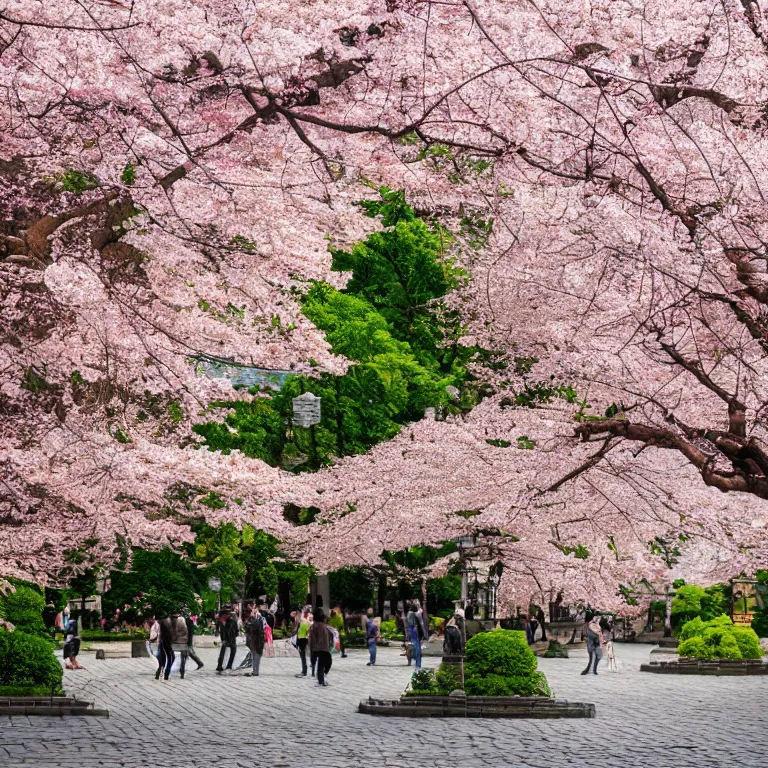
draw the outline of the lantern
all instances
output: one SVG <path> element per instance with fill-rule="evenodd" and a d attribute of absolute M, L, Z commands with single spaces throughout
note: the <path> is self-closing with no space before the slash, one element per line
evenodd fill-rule
<path fill-rule="evenodd" d="M 316 396 L 310 391 L 292 399 L 293 407 L 293 418 L 294 424 L 303 427 L 310 427 L 321 422 L 321 402 L 322 398 Z"/>

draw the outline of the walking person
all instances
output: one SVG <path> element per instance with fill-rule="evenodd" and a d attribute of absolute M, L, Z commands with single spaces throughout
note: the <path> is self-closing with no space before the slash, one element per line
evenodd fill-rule
<path fill-rule="evenodd" d="M 172 639 L 169 619 L 165 619 L 159 622 L 159 648 L 157 657 L 158 661 L 158 668 L 155 675 L 155 679 L 160 679 L 161 673 L 164 680 L 168 680 L 170 675 L 170 671 L 174 661 L 174 653 L 172 647 Z"/>
<path fill-rule="evenodd" d="M 247 620 L 245 627 L 245 631 L 246 645 L 250 651 L 252 667 L 252 672 L 246 673 L 245 676 L 259 676 L 259 669 L 261 660 L 264 650 L 266 639 L 266 623 L 258 608 L 254 608 Z"/>
<path fill-rule="evenodd" d="M 602 657 L 602 652 L 603 636 L 598 617 L 596 614 L 587 624 L 586 632 L 587 640 L 588 662 L 587 668 L 580 674 L 587 675 L 590 671 L 591 667 L 593 674 L 598 675 L 597 668 L 599 662 Z"/>
<path fill-rule="evenodd" d="M 328 621 L 328 625 L 334 628 L 338 631 L 340 644 L 341 658 L 346 658 L 344 639 L 344 619 L 343 614 L 339 606 L 336 606 L 331 612 L 330 617 Z"/>
<path fill-rule="evenodd" d="M 197 665 L 197 670 L 203 668 L 204 664 L 195 651 L 193 646 L 195 625 L 188 613 L 184 618 L 187 629 L 187 653 L 188 657 L 195 661 Z"/>
<path fill-rule="evenodd" d="M 377 646 L 376 646 L 378 631 L 372 616 L 368 615 L 365 623 L 366 641 L 369 652 L 369 661 L 366 666 L 373 666 L 376 662 L 376 658 Z"/>
<path fill-rule="evenodd" d="M 545 624 L 545 615 L 543 609 L 539 608 L 536 614 L 536 618 L 541 628 L 542 633 L 540 639 L 543 641 L 547 641 L 546 631 Z"/>
<path fill-rule="evenodd" d="M 221 643 L 221 647 L 218 659 L 216 674 L 221 675 L 224 670 L 224 658 L 228 648 L 230 652 L 226 669 L 229 674 L 232 668 L 236 653 L 236 642 L 238 634 L 238 627 L 237 620 L 232 614 L 230 609 L 227 607 L 221 611 L 219 618 L 219 632 Z"/>
<path fill-rule="evenodd" d="M 411 646 L 411 656 L 413 661 L 415 672 L 421 670 L 421 642 L 423 631 L 423 622 L 418 613 L 418 606 L 414 603 L 409 606 L 409 611 L 406 620 L 407 639 Z"/>
<path fill-rule="evenodd" d="M 147 643 L 148 651 L 151 657 L 157 659 L 159 651 L 160 628 L 160 624 L 156 617 L 153 614 L 149 637 Z"/>
<path fill-rule="evenodd" d="M 175 610 L 168 619 L 171 641 L 171 646 L 174 656 L 179 653 L 180 657 L 180 666 L 179 671 L 181 679 L 184 679 L 187 655 L 188 651 L 188 632 L 185 619 L 180 614 L 178 610 Z"/>
<path fill-rule="evenodd" d="M 309 610 L 305 608 L 301 613 L 297 630 L 297 648 L 300 655 L 302 667 L 301 673 L 296 674 L 296 677 L 307 677 L 307 651 L 309 631 L 310 631 Z"/>
<path fill-rule="evenodd" d="M 324 612 L 321 608 L 317 608 L 314 613 L 312 626 L 309 631 L 308 637 L 313 666 L 317 669 L 317 687 L 329 686 L 326 677 L 332 665 L 331 649 L 333 636 L 330 629 L 326 623 Z"/>

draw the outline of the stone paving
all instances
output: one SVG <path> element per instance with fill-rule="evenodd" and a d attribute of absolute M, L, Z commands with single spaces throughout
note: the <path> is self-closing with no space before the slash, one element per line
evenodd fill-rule
<path fill-rule="evenodd" d="M 96 661 L 91 653 L 82 656 L 87 672 L 65 672 L 65 689 L 110 708 L 111 718 L 0 718 L 0 765 L 63 768 L 240 768 L 257 766 L 275 768 L 443 768 L 493 766 L 544 768 L 575 765 L 585 768 L 766 768 L 768 764 L 768 734 L 763 723 L 768 707 L 768 680 L 755 678 L 709 678 L 662 676 L 639 673 L 640 662 L 648 660 L 650 645 L 616 645 L 623 671 L 581 677 L 586 653 L 576 650 L 570 659 L 540 659 L 540 666 L 558 697 L 597 704 L 596 720 L 421 720 L 365 716 L 355 713 L 357 702 L 368 695 L 396 698 L 409 680 L 409 670 L 396 649 L 380 650 L 378 666 L 368 669 L 364 652 L 351 652 L 346 660 L 335 656 L 327 688 L 316 688 L 311 679 L 295 679 L 298 658 L 264 659 L 260 678 L 214 676 L 216 650 L 200 649 L 206 668 L 166 682 L 155 682 L 151 659 Z"/>

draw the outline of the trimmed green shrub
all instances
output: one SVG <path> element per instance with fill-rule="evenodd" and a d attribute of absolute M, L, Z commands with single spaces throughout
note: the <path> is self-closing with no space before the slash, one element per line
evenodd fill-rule
<path fill-rule="evenodd" d="M 475 677 L 467 678 L 465 682 L 465 689 L 468 696 L 550 696 L 551 692 L 545 676 L 540 672 L 535 672 L 528 677 L 505 677 L 500 675 L 492 674 L 481 677 Z"/>
<path fill-rule="evenodd" d="M 750 658 L 761 658 L 762 653 L 757 635 L 753 630 L 747 627 L 735 626 L 727 615 L 721 615 L 705 622 L 698 617 L 684 624 L 680 634 L 681 642 L 678 648 L 679 655 L 688 657 L 733 659 Z"/>
<path fill-rule="evenodd" d="M 750 628 L 742 626 L 733 626 L 731 632 L 737 643 L 741 652 L 742 658 L 762 658 L 762 651 L 757 634 Z"/>
<path fill-rule="evenodd" d="M 678 645 L 678 653 L 680 657 L 693 657 L 701 659 L 707 659 L 712 657 L 712 649 L 706 643 L 702 637 L 695 636 L 685 640 Z"/>
<path fill-rule="evenodd" d="M 0 686 L 44 686 L 48 692 L 60 689 L 63 675 L 62 667 L 54 655 L 52 643 L 41 638 L 18 631 L 10 632 L 0 630 L 0 682 Z"/>
<path fill-rule="evenodd" d="M 441 664 L 435 675 L 435 682 L 441 693 L 449 694 L 454 690 L 463 689 L 461 678 L 461 666 L 458 664 Z"/>
<path fill-rule="evenodd" d="M 35 589 L 22 585 L 17 585 L 15 592 L 10 592 L 0 599 L 0 616 L 12 624 L 19 630 L 25 633 L 45 637 L 49 637 L 42 615 L 45 605 L 44 597 Z"/>
<path fill-rule="evenodd" d="M 465 658 L 465 678 L 492 675 L 504 677 L 531 677 L 537 669 L 537 660 L 527 643 L 525 632 L 499 629 L 475 635 L 467 642 Z"/>
<path fill-rule="evenodd" d="M 681 643 L 682 642 L 695 637 L 702 637 L 705 628 L 705 624 L 697 615 L 695 618 L 684 624 L 678 636 Z"/>
<path fill-rule="evenodd" d="M 411 692 L 415 695 L 438 695 L 437 686 L 435 678 L 435 671 L 430 669 L 423 669 L 413 673 L 411 680 Z"/>

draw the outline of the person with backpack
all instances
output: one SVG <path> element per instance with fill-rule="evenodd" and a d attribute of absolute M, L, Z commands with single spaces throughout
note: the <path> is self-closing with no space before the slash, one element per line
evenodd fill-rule
<path fill-rule="evenodd" d="M 597 667 L 602 655 L 603 637 L 598 615 L 594 615 L 589 621 L 586 628 L 586 634 L 588 657 L 588 663 L 587 667 L 581 674 L 586 675 L 592 670 L 593 674 L 598 675 Z"/>
<path fill-rule="evenodd" d="M 219 632 L 221 643 L 221 647 L 216 672 L 217 675 L 221 675 L 224 671 L 223 664 L 226 651 L 229 647 L 230 652 L 229 659 L 226 667 L 226 671 L 231 672 L 236 653 L 236 641 L 238 634 L 238 626 L 237 619 L 233 616 L 229 607 L 225 607 L 221 612 L 219 618 Z"/>
<path fill-rule="evenodd" d="M 245 676 L 259 676 L 259 669 L 261 660 L 264 650 L 266 639 L 266 623 L 258 608 L 254 608 L 247 620 L 245 626 L 245 631 L 246 645 L 250 651 L 252 664 L 252 672 L 246 673 Z"/>

